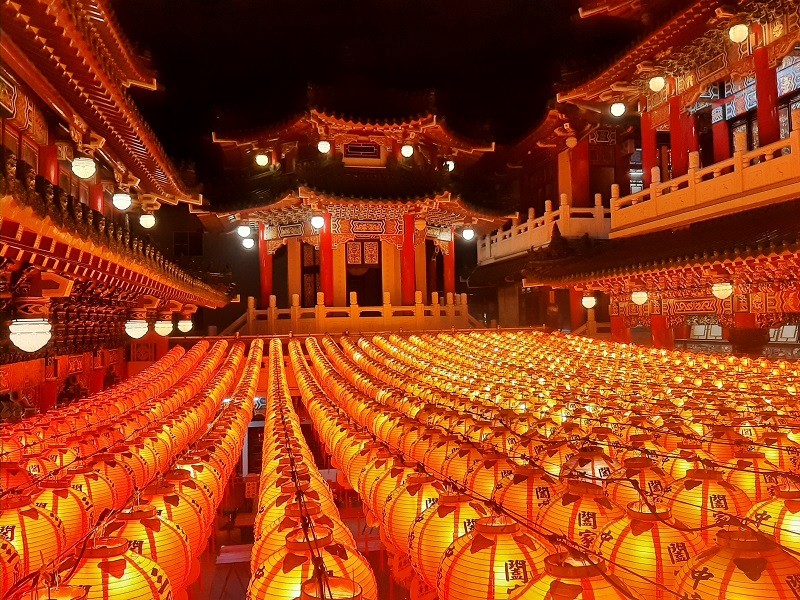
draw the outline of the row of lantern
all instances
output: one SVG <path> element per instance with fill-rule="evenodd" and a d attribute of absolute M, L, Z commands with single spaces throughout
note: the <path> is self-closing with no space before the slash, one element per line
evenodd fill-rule
<path fill-rule="evenodd" d="M 298 419 L 291 402 L 285 375 L 281 341 L 273 340 L 270 345 L 268 386 L 262 462 L 265 466 L 259 482 L 258 505 L 254 530 L 255 538 L 251 559 L 252 576 L 247 592 L 247 599 L 265 599 L 328 598 L 331 592 L 338 599 L 352 599 L 377 600 L 377 584 L 373 573 L 365 558 L 357 551 L 354 538 L 340 518 L 331 490 L 314 464 L 314 458 L 303 437 Z"/>
<path fill-rule="evenodd" d="M 644 571 L 653 577 L 633 575 L 631 570 L 643 575 L 642 564 L 633 564 L 628 572 L 624 564 L 609 563 L 608 569 L 625 580 L 628 586 L 649 594 L 654 592 L 652 581 L 674 583 L 674 568 L 664 576 L 664 568 L 687 560 L 696 554 L 711 537 L 707 528 L 699 535 L 685 530 L 680 521 L 670 516 L 670 507 L 697 528 L 707 527 L 727 513 L 743 516 L 750 504 L 745 494 L 724 480 L 721 473 L 694 469 L 673 486 L 675 490 L 666 506 L 658 504 L 655 511 L 634 502 L 627 506 L 627 516 L 609 500 L 609 495 L 619 501 L 634 492 L 633 481 L 643 490 L 668 489 L 662 473 L 648 458 L 628 459 L 623 474 L 608 467 L 613 460 L 594 447 L 578 451 L 565 465 L 567 489 L 559 493 L 553 489 L 554 477 L 536 466 L 516 466 L 506 482 L 500 480 L 494 500 L 505 509 L 509 509 L 510 490 L 527 488 L 527 492 L 510 513 L 523 516 L 523 522 L 530 523 L 536 518 L 525 510 L 545 504 L 549 507 L 537 522 L 551 531 L 563 531 L 568 524 L 575 542 L 585 546 L 590 543 L 598 553 L 619 558 L 621 549 L 634 558 L 641 555 L 641 532 L 651 531 L 652 557 L 647 561 L 652 568 Z M 788 555 L 767 540 L 744 530 L 735 533 L 734 543 L 724 540 L 706 554 L 742 557 L 737 551 L 758 546 L 769 547 L 774 559 L 785 562 Z M 751 523 L 776 522 L 786 516 L 786 498 L 796 497 L 793 489 L 785 487 L 777 492 L 778 499 L 766 500 L 750 511 Z M 368 417 L 372 414 L 368 406 L 352 407 L 353 391 L 346 392 L 338 399 L 355 414 Z M 732 473 L 746 476 L 758 487 L 759 476 L 748 475 L 749 465 L 738 463 Z M 320 373 L 320 377 L 335 393 L 337 373 L 330 370 Z M 775 535 L 777 541 L 785 545 L 786 528 L 772 526 L 768 533 L 782 532 L 783 540 Z M 606 484 L 607 495 L 597 484 L 606 472 L 610 472 Z M 400 430 L 400 439 L 412 438 L 415 430 Z M 309 351 L 312 361 L 320 359 L 311 341 Z M 782 517 L 769 517 L 765 507 L 770 507 Z M 691 581 L 691 569 L 683 569 L 684 581 Z M 549 504 L 543 501 L 554 497 L 562 501 Z M 679 559 L 674 556 L 674 548 L 682 548 Z M 611 551 L 609 542 L 616 539 L 616 548 Z M 654 503 L 661 495 L 656 493 L 650 500 Z M 570 498 L 569 506 L 564 507 L 564 498 Z M 654 591 L 663 597 L 663 587 Z M 411 449 L 423 439 L 418 436 Z M 391 429 L 397 431 L 399 425 L 395 422 Z M 699 517 L 692 514 L 691 508 L 700 513 Z M 384 389 L 384 399 L 391 395 Z M 442 472 L 442 466 L 432 472 Z M 574 515 L 584 515 L 583 521 Z M 429 447 L 427 454 L 434 457 Z"/>
<path fill-rule="evenodd" d="M 183 564 L 188 565 L 188 552 L 200 553 L 220 498 L 219 477 L 236 463 L 227 456 L 233 441 L 224 437 L 236 430 L 241 444 L 253 403 L 233 430 L 228 419 L 215 427 L 216 437 L 203 436 L 203 446 L 197 441 L 232 386 L 244 351 L 241 345 L 234 347 L 221 369 L 217 370 L 227 346 L 225 342 L 218 343 L 200 360 L 209 345 L 204 342 L 189 350 L 196 365 L 182 380 L 181 384 L 136 411 L 138 423 L 146 423 L 151 416 L 153 423 L 125 435 L 123 441 L 102 454 L 83 457 L 57 479 L 48 478 L 41 482 L 29 496 L 9 496 L 3 499 L 0 523 L 9 534 L 5 536 L 23 560 L 18 571 L 20 578 L 37 566 L 32 563 L 39 552 L 39 562 L 46 564 L 73 549 L 78 559 L 76 564 L 69 564 L 69 583 L 80 584 L 91 598 L 102 598 L 113 587 L 116 595 L 138 595 L 149 589 L 152 597 L 166 597 L 174 586 L 176 595 L 187 582 Z M 140 537 L 148 531 L 157 531 L 162 547 L 158 564 L 147 570 L 151 576 L 137 579 L 135 575 L 153 552 L 154 536 Z M 124 564 L 132 566 L 128 571 L 131 577 L 102 582 L 102 570 L 112 564 Z M 80 519 L 70 508 L 80 504 L 94 517 Z M 50 540 L 33 540 L 32 535 L 50 533 Z M 13 572 L 14 561 L 10 553 L 5 563 Z M 122 511 L 133 496 L 135 505 Z M 197 442 L 190 452 L 184 452 L 192 442 Z M 49 553 L 45 553 L 45 543 L 50 543 Z M 208 523 L 199 519 L 205 513 Z M 65 533 L 64 540 L 59 537 L 60 530 Z"/>

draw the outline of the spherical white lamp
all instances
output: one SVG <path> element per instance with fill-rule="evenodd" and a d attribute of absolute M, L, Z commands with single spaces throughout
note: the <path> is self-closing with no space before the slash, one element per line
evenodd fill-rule
<path fill-rule="evenodd" d="M 728 31 L 729 39 L 733 42 L 737 44 L 741 44 L 748 39 L 750 33 L 748 24 L 743 23 L 736 23 L 731 26 Z"/>
<path fill-rule="evenodd" d="M 413 156 L 414 152 L 415 151 L 413 146 L 409 144 L 404 144 L 401 148 L 400 153 L 401 151 L 401 155 L 405 158 L 410 158 Z"/>
<path fill-rule="evenodd" d="M 444 164 L 448 172 L 450 172 L 454 171 L 455 167 L 455 162 L 452 160 L 446 160 Z"/>
<path fill-rule="evenodd" d="M 112 203 L 115 208 L 121 211 L 127 210 L 132 204 L 132 199 L 129 193 L 122 192 L 118 192 L 112 195 Z"/>
<path fill-rule="evenodd" d="M 620 117 L 624 115 L 626 111 L 626 105 L 621 102 L 613 102 L 610 107 L 610 114 L 615 117 Z"/>
<path fill-rule="evenodd" d="M 149 213 L 145 213 L 139 216 L 139 223 L 143 228 L 148 229 L 154 227 L 156 223 L 156 219 L 154 215 Z"/>
<path fill-rule="evenodd" d="M 721 300 L 724 300 L 728 298 L 733 294 L 734 290 L 733 284 L 729 282 L 717 282 L 712 285 L 711 289 L 713 296 Z"/>
<path fill-rule="evenodd" d="M 140 339 L 146 335 L 149 329 L 147 321 L 142 319 L 130 319 L 125 324 L 125 331 L 128 336 L 134 339 Z"/>
<path fill-rule="evenodd" d="M 583 296 L 581 302 L 583 307 L 588 310 L 592 309 L 596 306 L 597 302 L 597 298 L 592 295 L 586 295 L 588 296 Z"/>
<path fill-rule="evenodd" d="M 173 330 L 173 322 L 170 320 L 159 320 L 154 324 L 154 329 L 157 334 L 161 336 L 168 336 Z"/>
<path fill-rule="evenodd" d="M 73 159 L 71 165 L 72 172 L 78 177 L 82 179 L 89 179 L 93 177 L 97 170 L 97 166 L 95 162 L 92 158 L 84 156 L 80 156 Z"/>
<path fill-rule="evenodd" d="M 268 155 L 263 153 L 259 153 L 255 155 L 255 161 L 258 166 L 264 167 L 270 164 L 270 159 Z"/>
<path fill-rule="evenodd" d="M 331 150 L 332 147 L 330 141 L 326 140 L 319 140 L 317 146 L 318 151 L 322 154 L 328 154 Z"/>
<path fill-rule="evenodd" d="M 252 249 L 255 245 L 255 240 L 252 238 L 246 238 L 242 240 L 242 246 L 246 249 Z"/>
<path fill-rule="evenodd" d="M 657 93 L 661 91 L 665 88 L 666 84 L 666 79 L 662 76 L 655 76 L 650 78 L 648 85 L 650 90 Z"/>
<path fill-rule="evenodd" d="M 645 304 L 649 301 L 649 296 L 647 291 L 639 290 L 641 291 L 636 291 L 632 292 L 631 297 L 631 301 L 635 304 L 640 306 Z"/>
<path fill-rule="evenodd" d="M 51 324 L 47 319 L 39 318 L 20 318 L 22 319 L 13 319 L 9 327 L 10 334 L 9 338 L 14 345 L 22 351 L 30 353 L 38 351 L 46 345 L 51 338 Z"/>
<path fill-rule="evenodd" d="M 319 230 L 323 228 L 325 224 L 325 218 L 321 215 L 313 215 L 310 220 L 311 226 L 315 229 Z"/>
<path fill-rule="evenodd" d="M 180 319 L 177 324 L 178 330 L 183 333 L 188 333 L 193 328 L 193 323 L 191 319 Z"/>
<path fill-rule="evenodd" d="M 244 225 L 239 225 L 236 230 L 238 235 L 243 238 L 245 238 L 249 237 L 251 233 L 251 229 L 249 225 L 246 225 L 242 224 Z"/>
<path fill-rule="evenodd" d="M 469 241 L 473 240 L 475 236 L 475 232 L 473 228 L 471 227 L 467 227 L 462 230 L 461 234 L 463 239 L 467 241 Z"/>

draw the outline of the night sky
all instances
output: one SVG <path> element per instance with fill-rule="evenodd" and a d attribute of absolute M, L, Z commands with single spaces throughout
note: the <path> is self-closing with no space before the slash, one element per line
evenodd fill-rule
<path fill-rule="evenodd" d="M 569 85 L 600 67 L 637 37 L 642 26 L 605 19 L 579 20 L 577 0 L 283 0 L 112 0 L 113 8 L 138 53 L 149 57 L 160 82 L 158 92 L 132 89 L 131 94 L 176 163 L 195 162 L 200 179 L 207 181 L 219 172 L 218 156 L 210 142 L 211 131 L 251 129 L 280 122 L 308 106 L 308 85 L 331 92 L 358 90 L 359 106 L 333 106 L 329 108 L 387 116 L 393 112 L 403 113 L 404 95 L 434 91 L 437 110 L 458 133 L 508 144 L 524 136 L 539 120 L 559 87 Z M 387 96 L 395 102 L 387 107 Z"/>

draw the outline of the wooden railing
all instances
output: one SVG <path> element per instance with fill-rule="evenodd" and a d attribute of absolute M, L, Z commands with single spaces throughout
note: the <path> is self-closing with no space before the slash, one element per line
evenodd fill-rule
<path fill-rule="evenodd" d="M 467 329 L 481 325 L 469 315 L 466 294 L 447 294 L 444 303 L 440 303 L 440 296 L 433 292 L 430 305 L 423 304 L 421 292 L 416 292 L 414 306 L 396 306 L 391 304 L 389 293 L 384 293 L 382 306 L 358 306 L 356 292 L 350 292 L 350 306 L 333 307 L 324 305 L 324 294 L 318 294 L 316 307 L 310 308 L 301 308 L 298 294 L 292 295 L 292 306 L 286 310 L 277 308 L 275 295 L 270 296 L 270 306 L 265 310 L 256 310 L 254 298 L 249 297 L 247 311 L 223 331 L 220 335 L 276 335 L 350 332 L 355 333 L 382 331 L 410 331 L 437 330 L 454 328 Z"/>
<path fill-rule="evenodd" d="M 553 210 L 551 200 L 546 201 L 544 215 L 536 217 L 533 209 L 529 209 L 527 221 L 520 223 L 518 219 L 512 220 L 511 228 L 507 230 L 502 229 L 479 239 L 478 246 L 478 260 L 481 265 L 521 255 L 531 249 L 545 246 L 550 243 L 554 225 L 558 225 L 561 235 L 568 238 L 578 238 L 584 235 L 594 238 L 607 238 L 610 230 L 610 211 L 602 206 L 602 200 L 599 194 L 595 196 L 595 203 L 593 207 L 578 208 L 570 206 L 567 194 L 561 194 L 559 209 Z"/>
<path fill-rule="evenodd" d="M 661 182 L 659 167 L 654 167 L 651 172 L 651 186 L 639 192 L 620 197 L 618 184 L 613 185 L 611 192 L 611 237 L 623 237 L 687 224 L 696 221 L 796 198 L 800 195 L 800 111 L 792 111 L 793 129 L 788 138 L 748 151 L 744 133 L 737 133 L 734 140 L 735 149 L 732 158 L 701 168 L 699 152 L 690 152 L 688 174 Z"/>

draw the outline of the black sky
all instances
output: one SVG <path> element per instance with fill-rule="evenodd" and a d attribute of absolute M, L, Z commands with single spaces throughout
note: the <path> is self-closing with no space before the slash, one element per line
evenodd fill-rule
<path fill-rule="evenodd" d="M 354 88 L 361 90 L 369 106 L 372 89 L 378 98 L 388 92 L 402 99 L 402 92 L 435 91 L 437 109 L 455 130 L 507 143 L 520 138 L 537 123 L 558 86 L 565 83 L 561 72 L 586 73 L 601 66 L 633 40 L 638 27 L 601 19 L 584 21 L 577 19 L 578 0 L 133 0 L 112 0 L 123 29 L 140 53 L 149 54 L 161 86 L 157 92 L 132 90 L 133 97 L 175 161 L 196 161 L 201 180 L 212 174 L 215 154 L 210 151 L 210 131 L 240 126 L 248 129 L 279 122 L 306 107 L 308 84 L 330 90 Z M 379 105 L 373 112 L 386 116 Z"/>

